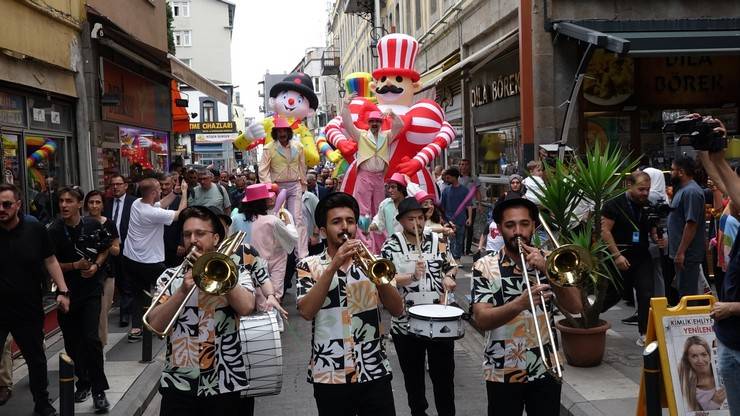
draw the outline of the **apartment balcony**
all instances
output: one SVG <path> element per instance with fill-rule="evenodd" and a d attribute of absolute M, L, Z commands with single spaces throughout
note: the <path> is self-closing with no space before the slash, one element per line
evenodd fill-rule
<path fill-rule="evenodd" d="M 340 53 L 339 49 L 331 47 L 327 47 L 323 52 L 321 56 L 321 75 L 327 76 L 328 75 L 340 75 Z"/>

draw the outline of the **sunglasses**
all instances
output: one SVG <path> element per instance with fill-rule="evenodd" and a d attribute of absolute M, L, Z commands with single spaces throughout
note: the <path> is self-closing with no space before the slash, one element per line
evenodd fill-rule
<path fill-rule="evenodd" d="M 6 210 L 12 208 L 15 203 L 15 201 L 2 201 L 2 203 L 0 203 L 0 207 L 1 207 Z"/>

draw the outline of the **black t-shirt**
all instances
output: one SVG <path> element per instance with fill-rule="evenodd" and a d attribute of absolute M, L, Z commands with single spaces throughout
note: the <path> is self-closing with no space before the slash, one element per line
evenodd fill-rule
<path fill-rule="evenodd" d="M 650 228 L 646 214 L 642 213 L 642 207 L 629 200 L 626 194 L 622 194 L 616 198 L 606 203 L 602 211 L 603 216 L 614 221 L 614 225 L 611 232 L 618 247 L 625 257 L 631 260 L 643 259 L 649 257 L 648 246 L 649 248 L 649 236 Z M 639 242 L 633 242 L 633 232 L 639 232 Z"/>
<path fill-rule="evenodd" d="M 730 254 L 730 260 L 718 294 L 719 300 L 723 302 L 740 302 L 740 238 L 736 238 Z M 740 351 L 740 316 L 733 316 L 722 320 L 715 321 L 714 329 L 717 337 L 723 344 L 737 351 Z"/>
<path fill-rule="evenodd" d="M 80 249 L 89 253 L 88 261 L 94 262 L 97 256 L 91 251 L 85 251 L 90 246 L 84 242 L 88 239 L 80 236 L 90 236 L 104 228 L 97 220 L 90 218 L 82 218 L 77 226 L 67 226 L 62 219 L 57 219 L 49 226 L 48 231 L 59 263 L 70 263 L 80 260 L 83 256 L 76 251 Z M 102 279 L 104 275 L 102 267 L 93 277 L 83 278 L 80 270 L 72 270 L 64 272 L 64 278 L 70 292 L 71 301 L 102 295 Z"/>
<path fill-rule="evenodd" d="M 0 228 L 0 321 L 7 319 L 12 320 L 29 318 L 31 314 L 37 314 L 42 313 L 42 292 L 46 278 L 44 259 L 54 255 L 52 244 L 43 225 L 37 222 L 29 222 L 21 218 L 19 224 L 10 231 Z"/>

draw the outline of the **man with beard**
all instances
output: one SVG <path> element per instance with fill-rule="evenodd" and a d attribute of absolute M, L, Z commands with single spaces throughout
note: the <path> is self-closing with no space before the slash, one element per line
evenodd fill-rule
<path fill-rule="evenodd" d="M 75 374 L 77 378 L 74 400 L 78 403 L 86 401 L 92 392 L 94 409 L 97 414 L 107 412 L 109 407 L 105 392 L 109 387 L 104 371 L 103 346 L 99 336 L 99 325 L 104 274 L 103 268 L 108 254 L 108 247 L 100 247 L 92 237 L 105 230 L 100 222 L 92 218 L 81 218 L 83 195 L 77 188 L 62 188 L 59 192 L 59 210 L 61 217 L 49 226 L 48 232 L 53 244 L 70 293 L 70 309 L 68 313 L 59 315 L 59 324 L 62 330 L 66 351 L 75 363 Z"/>
<path fill-rule="evenodd" d="M 529 200 L 518 198 L 504 201 L 495 206 L 492 219 L 498 224 L 504 238 L 504 247 L 498 252 L 489 253 L 474 263 L 471 300 L 475 325 L 487 332 L 483 366 L 488 399 L 488 415 L 521 415 L 526 406 L 526 414 L 540 416 L 559 415 L 561 383 L 547 373 L 539 350 L 537 337 L 533 330 L 531 309 L 522 271 L 524 267 L 536 269 L 543 277 L 546 272 L 545 254 L 530 244 L 539 216 L 537 207 Z M 531 294 L 536 305 L 540 304 L 541 294 L 547 302 L 555 294 L 559 301 L 560 307 L 572 313 L 578 313 L 582 309 L 579 290 L 575 288 L 562 288 L 536 282 L 531 282 Z M 521 360 L 512 360 L 502 351 L 520 351 Z M 546 324 L 542 310 L 538 309 L 537 318 L 542 329 Z M 522 265 L 518 242 L 521 237 L 526 264 Z M 548 342 L 545 346 L 548 356 L 556 352 Z M 536 276 L 533 269 L 529 274 L 530 278 Z"/>
<path fill-rule="evenodd" d="M 633 316 L 621 320 L 626 324 L 638 325 L 639 337 L 636 343 L 640 346 L 644 346 L 650 300 L 654 291 L 653 278 L 653 267 L 649 250 L 649 237 L 651 229 L 647 214 L 643 212 L 643 207 L 649 204 L 648 199 L 651 184 L 650 177 L 647 173 L 638 170 L 627 177 L 628 190 L 623 194 L 606 203 L 602 211 L 602 236 L 622 277 L 623 285 L 635 288 L 637 295 L 637 313 Z"/>
<path fill-rule="evenodd" d="M 277 183 L 280 189 L 285 189 L 287 193 L 284 208 L 288 210 L 293 217 L 299 237 L 296 253 L 298 258 L 302 258 L 307 255 L 308 245 L 308 238 L 302 212 L 302 196 L 307 168 L 302 144 L 293 139 L 293 131 L 287 120 L 276 116 L 271 133 L 273 141 L 264 146 L 259 169 L 260 183 Z"/>
<path fill-rule="evenodd" d="M 4 345 L 8 334 L 12 334 L 28 366 L 29 384 L 33 397 L 35 413 L 43 416 L 56 415 L 56 411 L 49 401 L 47 365 L 43 342 L 43 330 L 44 314 L 42 306 L 42 289 L 48 273 L 58 288 L 56 298 L 62 314 L 69 311 L 69 293 L 59 263 L 54 255 L 53 246 L 43 225 L 37 222 L 29 222 L 19 213 L 21 206 L 20 192 L 13 184 L 0 184 L 0 345 Z"/>
<path fill-rule="evenodd" d="M 168 267 L 173 267 L 180 264 L 185 253 L 185 248 L 181 244 L 179 221 L 173 221 L 173 223 L 164 227 L 165 264 Z M 174 188 L 176 177 L 175 173 L 161 175 L 159 181 L 161 188 L 161 198 L 165 198 L 174 192 Z M 181 194 L 175 193 L 175 197 L 169 205 L 162 207 L 168 210 L 177 210 L 182 198 Z"/>
<path fill-rule="evenodd" d="M 316 224 L 327 238 L 327 248 L 322 254 L 305 258 L 298 264 L 297 305 L 300 314 L 304 319 L 312 321 L 312 345 L 307 379 L 312 383 L 319 416 L 339 415 L 343 416 L 366 415 L 393 416 L 395 412 L 391 382 L 391 372 L 381 332 L 380 304 L 396 317 L 403 313 L 403 302 L 398 292 L 392 285 L 372 281 L 352 259 L 361 249 L 361 242 L 355 238 L 360 208 L 355 199 L 346 193 L 332 193 L 318 203 L 315 216 Z"/>
<path fill-rule="evenodd" d="M 694 160 L 687 156 L 681 156 L 673 161 L 671 168 L 671 181 L 674 191 L 673 198 L 671 202 L 671 211 L 668 217 L 668 239 L 669 257 L 673 260 L 675 268 L 675 275 L 679 296 L 695 295 L 700 293 L 700 281 L 701 267 L 705 254 L 705 247 L 706 241 L 704 224 L 705 220 L 704 194 L 701 188 L 694 180 L 696 165 Z"/>
<path fill-rule="evenodd" d="M 165 367 L 161 377 L 159 390 L 162 396 L 160 415 L 200 415 L 207 414 L 232 416 L 253 414 L 254 399 L 241 400 L 240 393 L 249 387 L 246 357 L 239 338 L 239 319 L 253 312 L 255 305 L 254 288 L 247 268 L 240 259 L 238 265 L 239 273 L 237 285 L 225 295 L 218 296 L 205 293 L 197 288 L 185 304 L 185 308 L 179 316 L 175 315 L 195 284 L 191 269 L 183 275 L 174 276 L 177 268 L 166 269 L 157 280 L 157 293 L 164 291 L 159 303 L 149 314 L 149 322 L 154 330 L 163 331 L 171 319 L 177 319 L 173 329 L 167 336 L 168 343 Z M 195 247 L 194 260 L 206 253 L 213 252 L 226 235 L 225 231 L 216 214 L 205 207 L 195 206 L 183 210 L 179 218 L 182 223 L 182 239 L 188 249 Z M 174 278 L 171 284 L 167 287 L 168 282 Z"/>
<path fill-rule="evenodd" d="M 425 217 L 423 209 L 415 197 L 408 197 L 399 204 L 397 219 L 403 228 L 402 232 L 395 233 L 386 240 L 381 251 L 382 257 L 392 261 L 397 270 L 396 281 L 399 292 L 408 306 L 431 304 L 437 302 L 446 304 L 445 293 L 452 293 L 456 288 L 455 275 L 457 270 L 446 242 L 436 233 L 424 230 Z M 408 326 L 409 318 L 406 313 L 400 317 L 392 318 L 391 334 L 404 377 L 404 383 L 408 398 L 408 404 L 412 415 L 424 415 L 429 405 L 425 396 L 425 363 L 428 356 L 429 375 L 433 385 L 435 407 L 439 416 L 455 416 L 454 362 L 454 341 L 450 339 L 429 339 L 421 338 L 409 333 Z"/>
<path fill-rule="evenodd" d="M 469 159 L 461 159 L 459 165 L 460 176 L 458 180 L 460 185 L 464 186 L 470 191 L 475 187 L 475 197 L 468 202 L 468 207 L 474 207 L 474 209 L 469 210 L 470 219 L 469 224 L 466 224 L 465 229 L 465 237 L 464 252 L 467 256 L 472 254 L 471 249 L 476 215 L 479 210 L 482 214 L 482 209 L 480 204 L 481 200 L 480 183 L 479 179 L 471 174 L 471 165 Z"/>
<path fill-rule="evenodd" d="M 137 198 L 127 193 L 128 185 L 122 175 L 114 174 L 109 179 L 109 185 L 111 193 L 111 198 L 106 201 L 103 214 L 106 218 L 110 218 L 116 226 L 120 240 L 120 249 L 123 253 L 128 232 L 131 206 Z M 123 273 L 120 255 L 111 256 L 111 264 L 115 277 L 115 282 L 118 291 L 119 315 L 119 327 L 127 327 L 129 324 L 129 318 L 131 314 L 131 307 L 133 300 L 133 287 L 128 277 Z"/>
<path fill-rule="evenodd" d="M 134 285 L 134 298 L 132 314 L 132 328 L 128 335 L 129 342 L 137 342 L 141 340 L 142 317 L 144 307 L 149 305 L 147 294 L 157 278 L 165 268 L 164 235 L 164 225 L 170 225 L 177 220 L 180 213 L 187 205 L 187 199 L 183 197 L 176 211 L 161 208 L 161 206 L 169 206 L 175 198 L 175 194 L 171 193 L 161 200 L 161 186 L 157 179 L 143 179 L 140 184 L 141 197 L 132 204 L 130 223 L 127 242 L 123 251 L 123 270 Z M 183 195 L 187 194 L 188 186 L 184 181 L 181 187 Z"/>

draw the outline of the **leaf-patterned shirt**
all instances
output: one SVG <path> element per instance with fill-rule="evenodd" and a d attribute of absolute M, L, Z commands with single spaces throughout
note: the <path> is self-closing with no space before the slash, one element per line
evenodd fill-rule
<path fill-rule="evenodd" d="M 250 245 L 245 243 L 238 247 L 236 253 L 237 258 L 241 258 L 242 263 L 246 267 L 247 271 L 251 276 L 254 287 L 261 287 L 269 278 L 268 264 L 266 260 L 260 256 L 256 248 Z"/>
<path fill-rule="evenodd" d="M 545 376 L 546 370 L 541 358 L 532 314 L 528 308 L 507 323 L 486 333 L 483 368 L 485 380 L 493 382 L 516 383 L 528 382 Z M 499 252 L 493 252 L 479 259 L 473 266 L 473 273 L 471 303 L 488 303 L 496 307 L 512 301 L 522 294 L 526 288 L 521 272 L 515 262 L 505 254 L 503 247 Z M 547 329 L 544 315 L 538 307 L 538 321 L 543 342 L 547 340 Z M 549 342 L 545 347 L 548 355 L 553 353 Z"/>
<path fill-rule="evenodd" d="M 410 299 L 415 297 L 408 294 L 426 292 L 434 292 L 436 299 L 441 299 L 444 289 L 442 282 L 445 275 L 451 271 L 454 267 L 450 260 L 452 256 L 446 241 L 440 238 L 438 234 L 426 230 L 422 236 L 421 246 L 422 256 L 426 262 L 426 269 L 424 278 L 418 281 L 412 281 L 408 286 L 396 286 L 407 307 Z M 395 233 L 386 240 L 381 250 L 381 256 L 392 261 L 396 267 L 397 273 L 413 273 L 415 269 L 415 264 L 418 257 L 418 251 L 415 242 L 408 241 L 401 233 Z M 409 318 L 406 310 L 401 317 L 391 317 L 391 333 L 404 335 L 408 334 L 408 324 Z"/>
<path fill-rule="evenodd" d="M 194 294 L 190 298 L 168 337 L 165 366 L 160 381 L 160 388 L 173 390 L 195 396 L 212 396 L 244 390 L 248 388 L 247 368 L 239 334 L 239 317 L 229 304 L 225 296 L 213 296 L 196 289 Z M 252 292 L 253 284 L 248 268 L 235 254 L 232 258 L 239 264 L 239 277 L 238 284 Z M 171 268 L 164 271 L 157 281 L 157 293 L 161 292 L 169 279 L 174 275 L 176 268 Z M 177 278 L 167 290 L 161 301 L 164 302 L 182 286 L 183 278 Z"/>
<path fill-rule="evenodd" d="M 312 324 L 312 348 L 308 371 L 308 379 L 309 383 L 330 384 L 362 383 L 376 380 L 390 375 L 391 371 L 382 336 L 381 317 L 379 306 L 379 297 L 375 284 L 358 268 L 353 263 L 346 272 L 339 270 L 332 278 L 329 290 L 322 306 L 314 318 Z M 297 297 L 299 301 L 309 292 L 332 261 L 325 249 L 322 254 L 308 257 L 299 262 L 297 266 Z"/>

